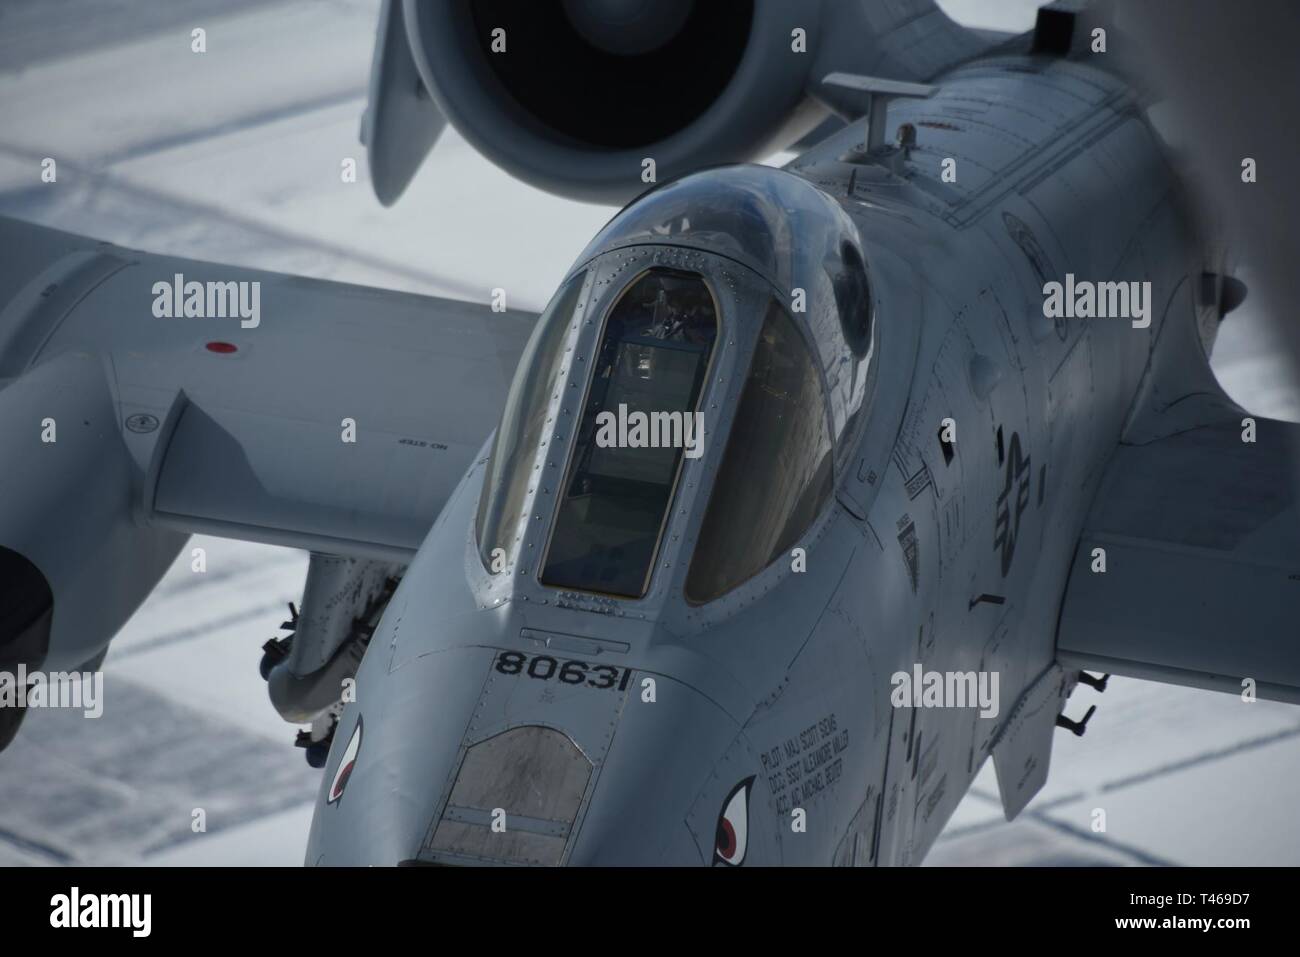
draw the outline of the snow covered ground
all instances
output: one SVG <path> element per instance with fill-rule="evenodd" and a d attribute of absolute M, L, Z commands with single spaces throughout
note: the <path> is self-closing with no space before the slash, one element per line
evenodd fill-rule
<path fill-rule="evenodd" d="M 365 182 L 365 153 L 357 139 L 378 9 L 377 0 L 165 0 L 10 0 L 0 7 L 0 212 L 148 250 L 412 291 L 479 299 L 500 285 L 519 308 L 540 308 L 569 263 L 612 210 L 559 200 L 509 179 L 449 131 L 400 203 L 382 210 Z M 91 724 L 68 712 L 34 711 L 0 763 L 0 864 L 153 863 L 185 865 L 300 864 L 318 778 L 292 746 L 293 730 L 274 714 L 256 670 L 261 646 L 300 596 L 307 557 L 300 552 L 198 536 L 193 544 L 207 549 L 207 572 L 191 572 L 187 551 L 116 640 L 106 662 L 105 715 Z M 927 860 L 929 864 L 1300 864 L 1300 838 L 1291 813 L 1300 798 L 1300 709 L 1113 678 L 1085 738 L 1057 735 L 1049 783 L 1018 821 L 1004 823 L 990 764 Z M 1249 303 L 1224 324 L 1215 366 L 1229 393 L 1259 414 L 1300 420 L 1300 398 L 1285 380 Z M 989 26 L 1026 26 L 1034 3 L 945 0 L 946 9 Z M 359 162 L 359 183 L 342 183 L 339 164 L 349 156 Z M 193 27 L 207 30 L 207 54 L 189 51 Z M 39 181 L 44 157 L 57 160 L 57 183 Z M 1090 830 L 1096 807 L 1106 810 L 1106 833 Z M 196 808 L 204 812 L 206 831 L 192 831 Z"/>

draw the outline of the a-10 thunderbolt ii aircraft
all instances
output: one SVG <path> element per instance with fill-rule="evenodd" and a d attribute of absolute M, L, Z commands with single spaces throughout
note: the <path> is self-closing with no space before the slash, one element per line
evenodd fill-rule
<path fill-rule="evenodd" d="M 268 643 L 262 667 L 278 710 L 313 727 L 301 740 L 323 772 L 307 864 L 916 864 L 990 756 L 1008 819 L 1043 785 L 1057 726 L 1081 732 L 1106 672 L 1300 701 L 1300 664 L 1283 637 L 1300 594 L 1293 425 L 1253 418 L 1224 396 L 1206 362 L 1218 322 L 1243 294 L 1213 229 L 1195 214 L 1130 83 L 1111 70 L 1080 13 L 1054 6 L 1022 37 L 961 29 L 925 0 L 821 4 L 574 1 L 557 4 L 384 4 L 364 130 L 376 193 L 392 203 L 448 119 L 482 152 L 528 182 L 583 199 L 632 200 L 583 250 L 541 316 L 140 253 L 6 220 L 0 339 L 4 669 L 90 670 L 194 531 L 311 549 L 309 577 L 292 636 Z M 783 169 L 736 163 L 797 141 L 798 156 Z M 834 112 L 847 122 L 810 145 L 804 136 Z"/>

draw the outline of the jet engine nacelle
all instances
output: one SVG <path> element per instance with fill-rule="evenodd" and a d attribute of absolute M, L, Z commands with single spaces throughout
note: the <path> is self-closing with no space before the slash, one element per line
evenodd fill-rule
<path fill-rule="evenodd" d="M 472 145 L 513 176 L 554 193 L 593 202 L 622 203 L 650 186 L 707 166 L 757 159 L 794 143 L 830 112 L 806 94 L 822 4 L 781 0 L 556 0 L 519 3 L 514 0 L 453 0 L 435 5 L 408 0 L 401 11 L 419 78 L 445 116 Z"/>
<path fill-rule="evenodd" d="M 0 671 L 12 672 L 21 664 L 28 670 L 67 671 L 93 667 L 113 637 L 160 578 L 187 539 L 185 534 L 138 525 L 131 504 L 139 499 L 135 469 L 117 424 L 117 410 L 103 359 L 87 354 L 65 353 L 26 371 L 0 391 L 0 464 L 0 615 Z"/>

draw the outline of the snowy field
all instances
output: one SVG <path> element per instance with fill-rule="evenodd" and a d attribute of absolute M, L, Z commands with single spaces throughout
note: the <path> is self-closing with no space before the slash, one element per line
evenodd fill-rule
<path fill-rule="evenodd" d="M 243 0 L 9 0 L 0 6 L 0 212 L 142 249 L 422 293 L 481 299 L 500 285 L 519 308 L 540 308 L 569 263 L 612 210 L 566 202 L 517 183 L 479 157 L 450 130 L 396 208 L 382 210 L 365 180 L 365 152 L 357 140 L 378 10 L 377 0 L 278 2 Z M 35 711 L 0 761 L 0 864 L 301 864 L 319 772 L 310 770 L 268 701 L 257 668 L 260 649 L 301 593 L 307 558 L 302 552 L 199 537 L 208 554 L 207 573 L 194 574 L 185 555 L 115 641 L 105 664 L 107 709 L 89 724 L 69 712 Z M 1085 738 L 1057 735 L 1049 783 L 1016 823 L 1004 823 L 990 763 L 928 859 L 928 864 L 1300 864 L 1300 835 L 1292 810 L 1300 801 L 1300 709 L 1114 678 L 1105 696 L 1081 688 L 1076 704 L 1100 705 Z M 1287 386 L 1249 302 L 1225 323 L 1214 364 L 1229 393 L 1255 413 L 1300 421 L 1300 396 Z M 1034 3 L 947 0 L 948 10 L 986 26 L 1027 27 Z M 207 30 L 208 53 L 190 53 L 190 29 Z M 357 159 L 360 182 L 341 183 L 339 163 Z M 58 183 L 40 183 L 40 162 L 57 159 Z M 1106 809 L 1107 833 L 1090 832 L 1092 809 Z M 207 832 L 190 830 L 195 808 L 206 811 Z"/>

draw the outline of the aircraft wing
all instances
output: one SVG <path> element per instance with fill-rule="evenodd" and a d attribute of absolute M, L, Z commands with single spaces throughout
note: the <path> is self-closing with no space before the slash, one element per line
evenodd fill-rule
<path fill-rule="evenodd" d="M 1058 659 L 1063 666 L 1238 693 L 1252 680 L 1257 696 L 1300 704 L 1300 468 L 1300 425 L 1256 418 L 1255 442 L 1243 441 L 1245 429 L 1239 420 L 1195 427 L 1142 445 L 1121 445 L 1108 466 L 1082 534 L 1070 576 L 1058 631 Z M 1105 549 L 1105 572 L 1096 571 L 1095 549 Z"/>
<path fill-rule="evenodd" d="M 399 293 L 136 252 L 13 220 L 0 219 L 0 248 L 16 252 L 0 273 L 0 427 L 14 442 L 37 436 L 31 417 L 57 419 L 57 450 L 82 442 L 78 420 L 95 427 L 111 414 L 121 435 L 107 439 L 130 473 L 130 501 L 120 504 L 139 526 L 162 527 L 397 561 L 408 561 L 495 426 L 513 373 L 537 317 L 525 312 L 491 310 L 485 288 L 483 304 Z M 21 501 L 40 499 L 40 444 L 7 450 L 31 465 L 0 484 Z M 94 497 L 92 477 L 80 494 Z"/>

